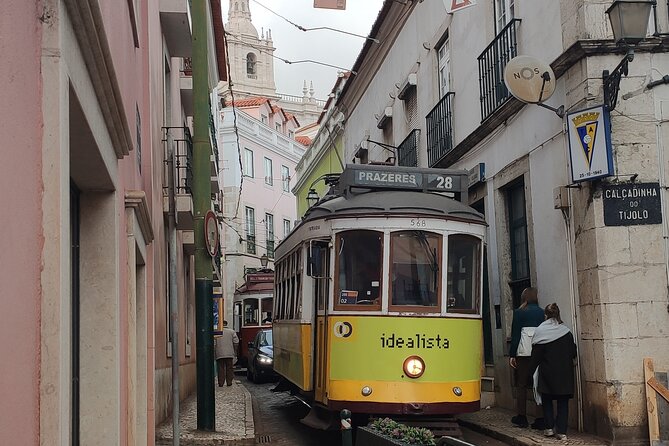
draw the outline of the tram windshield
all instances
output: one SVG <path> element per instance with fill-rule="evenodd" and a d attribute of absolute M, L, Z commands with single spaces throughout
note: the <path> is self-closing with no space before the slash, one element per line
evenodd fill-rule
<path fill-rule="evenodd" d="M 423 231 L 403 231 L 391 234 L 391 253 L 390 257 L 391 267 L 391 305 L 430 307 L 439 307 L 439 292 L 441 253 L 441 236 Z"/>
<path fill-rule="evenodd" d="M 447 302 L 448 312 L 475 312 L 477 308 L 479 289 L 478 285 L 480 270 L 481 241 L 474 237 L 466 235 L 451 235 L 448 239 Z"/>
<path fill-rule="evenodd" d="M 383 243 L 383 234 L 375 231 L 361 230 L 341 232 L 337 237 L 337 285 L 336 306 L 345 305 L 355 305 L 359 307 L 367 306 L 370 310 L 380 308 Z"/>

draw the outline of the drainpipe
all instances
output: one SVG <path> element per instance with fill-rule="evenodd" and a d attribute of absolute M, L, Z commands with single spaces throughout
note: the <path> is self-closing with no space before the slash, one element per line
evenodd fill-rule
<path fill-rule="evenodd" d="M 205 246 L 204 219 L 205 215 L 211 208 L 210 157 L 212 151 L 209 133 L 209 81 L 207 33 L 207 10 L 210 0 L 192 0 L 191 12 L 192 28 L 193 101 L 194 105 L 193 168 L 194 235 L 195 239 L 195 280 L 196 302 L 196 364 L 197 386 L 197 430 L 215 431 L 215 423 L 213 325 L 212 299 L 213 295 L 213 270 L 211 258 Z"/>
<path fill-rule="evenodd" d="M 180 440 L 179 409 L 179 370 L 178 341 L 178 314 L 177 277 L 177 247 L 176 224 L 175 169 L 174 139 L 171 134 L 171 128 L 167 127 L 167 153 L 168 185 L 169 214 L 168 215 L 168 234 L 169 240 L 168 249 L 169 267 L 168 265 L 169 283 L 170 322 L 171 340 L 171 347 L 172 391 L 173 445 L 178 446 Z"/>

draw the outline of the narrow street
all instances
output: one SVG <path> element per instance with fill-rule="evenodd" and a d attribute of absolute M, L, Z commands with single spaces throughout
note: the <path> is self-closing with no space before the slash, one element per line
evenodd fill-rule
<path fill-rule="evenodd" d="M 267 382 L 258 384 L 250 382 L 238 374 L 238 378 L 246 387 L 253 397 L 253 410 L 257 444 L 263 444 L 293 446 L 341 446 L 341 439 L 339 431 L 323 431 L 312 429 L 299 422 L 310 410 L 301 402 L 286 392 L 272 392 L 276 382 Z M 506 446 L 507 444 L 462 427 L 464 440 L 478 446 Z"/>

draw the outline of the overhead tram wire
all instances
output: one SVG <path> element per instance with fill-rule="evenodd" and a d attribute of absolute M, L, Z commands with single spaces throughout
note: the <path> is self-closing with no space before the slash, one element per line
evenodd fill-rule
<path fill-rule="evenodd" d="M 349 72 L 354 75 L 358 73 L 347 68 L 318 61 L 310 59 L 306 59 L 294 61 L 289 60 L 275 55 L 271 53 L 267 52 L 265 48 L 254 45 L 248 42 L 244 42 L 244 41 L 235 37 L 235 35 L 225 30 L 224 34 L 229 37 L 235 42 L 240 43 L 257 50 L 261 53 L 265 53 L 276 59 L 280 60 L 287 64 L 313 63 L 314 64 L 321 65 Z"/>
<path fill-rule="evenodd" d="M 274 11 L 257 0 L 252 0 L 257 4 L 268 11 L 284 20 L 301 31 L 305 32 L 319 30 L 327 30 L 357 37 L 365 39 L 370 40 L 378 44 L 381 42 L 377 39 L 362 35 L 334 28 L 328 27 L 319 27 L 307 28 L 295 23 L 284 16 Z"/>
<path fill-rule="evenodd" d="M 234 104 L 234 94 L 232 86 L 233 84 L 231 76 L 231 71 L 230 58 L 226 56 L 226 63 L 228 74 L 227 78 L 228 80 L 228 90 L 230 94 L 232 104 L 233 120 L 233 125 L 237 146 L 237 152 L 241 175 L 240 178 L 240 184 L 238 198 L 234 218 L 237 217 L 242 198 L 242 192 L 244 179 L 243 168 L 244 170 L 241 152 L 241 145 L 237 120 L 237 113 Z M 223 37 L 226 54 L 229 55 L 230 53 L 228 45 L 227 32 L 224 32 Z"/>

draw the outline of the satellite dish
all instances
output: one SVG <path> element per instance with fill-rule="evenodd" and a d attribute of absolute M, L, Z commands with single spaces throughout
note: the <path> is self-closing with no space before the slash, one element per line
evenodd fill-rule
<path fill-rule="evenodd" d="M 504 80 L 508 89 L 514 97 L 524 102 L 534 104 L 539 104 L 551 97 L 555 90 L 555 76 L 550 66 L 545 62 L 533 57 L 521 55 L 510 60 L 507 64 L 504 71 Z"/>

